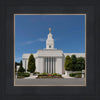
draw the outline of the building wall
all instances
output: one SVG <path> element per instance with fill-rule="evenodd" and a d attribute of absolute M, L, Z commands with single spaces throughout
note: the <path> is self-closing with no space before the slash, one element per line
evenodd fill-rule
<path fill-rule="evenodd" d="M 56 58 L 56 73 L 62 74 L 62 59 L 63 58 L 60 57 Z"/>
<path fill-rule="evenodd" d="M 28 59 L 23 59 L 23 67 L 27 73 L 28 63 Z"/>
<path fill-rule="evenodd" d="M 85 57 L 85 53 L 63 53 L 63 52 L 59 50 L 60 51 L 55 52 L 57 51 L 53 51 L 51 54 L 51 51 L 45 51 L 45 53 L 44 53 L 41 51 L 39 51 L 39 55 L 41 55 L 41 57 L 38 57 L 37 54 L 33 54 L 35 58 L 36 69 L 36 73 L 37 72 L 43 73 L 44 69 L 44 57 L 45 57 L 48 56 L 46 57 L 50 56 L 55 57 L 56 55 L 56 59 L 55 63 L 56 61 L 55 65 L 56 69 L 55 67 L 55 72 L 61 74 L 63 74 L 65 71 L 64 65 L 65 61 L 65 58 L 68 54 L 70 56 L 74 54 L 77 56 L 75 57 Z M 26 70 L 28 67 L 28 61 L 30 54 L 24 54 L 23 57 L 23 67 L 25 68 L 26 66 Z M 61 55 L 62 53 L 62 57 Z M 27 73 L 27 69 L 26 71 Z"/>
<path fill-rule="evenodd" d="M 44 58 L 40 57 L 39 59 L 38 57 L 37 63 L 38 63 L 36 67 L 37 72 L 43 73 L 44 69 L 43 70 L 44 66 Z"/>
<path fill-rule="evenodd" d="M 39 58 L 35 58 L 35 62 L 36 68 L 35 72 L 39 72 L 38 62 Z"/>
<path fill-rule="evenodd" d="M 65 71 L 64 65 L 65 61 L 65 56 L 63 54 L 62 61 L 62 72 L 64 75 Z"/>
<path fill-rule="evenodd" d="M 25 70 L 25 60 L 23 58 L 23 67 Z"/>
<path fill-rule="evenodd" d="M 85 53 L 64 53 L 65 58 L 67 55 L 71 56 L 72 55 L 76 55 L 76 57 L 85 57 Z"/>

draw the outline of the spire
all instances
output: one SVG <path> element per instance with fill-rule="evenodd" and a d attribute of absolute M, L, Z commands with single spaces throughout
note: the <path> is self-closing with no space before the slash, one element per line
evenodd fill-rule
<path fill-rule="evenodd" d="M 48 37 L 46 41 L 46 49 L 54 49 L 54 40 L 51 33 L 51 28 L 49 28 L 49 32 Z"/>
<path fill-rule="evenodd" d="M 51 33 L 51 28 L 49 28 L 49 33 Z"/>

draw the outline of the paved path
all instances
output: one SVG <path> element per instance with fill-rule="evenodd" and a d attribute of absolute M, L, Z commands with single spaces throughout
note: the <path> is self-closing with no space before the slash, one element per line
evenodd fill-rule
<path fill-rule="evenodd" d="M 22 85 L 27 86 L 64 86 L 68 85 L 66 86 L 71 85 L 72 87 L 72 85 L 76 86 L 76 85 L 80 86 L 81 84 L 81 86 L 85 85 L 85 79 L 83 78 L 65 78 L 61 79 L 63 78 L 59 79 L 33 79 L 29 78 L 31 79 L 15 79 L 15 85 L 22 86 Z"/>
<path fill-rule="evenodd" d="M 30 74 L 30 77 L 26 77 L 23 79 L 36 79 L 37 75 Z"/>

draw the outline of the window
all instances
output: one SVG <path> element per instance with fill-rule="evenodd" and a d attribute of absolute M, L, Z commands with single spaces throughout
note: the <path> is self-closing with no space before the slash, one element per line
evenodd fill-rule
<path fill-rule="evenodd" d="M 51 48 L 51 45 L 49 45 L 49 48 Z"/>

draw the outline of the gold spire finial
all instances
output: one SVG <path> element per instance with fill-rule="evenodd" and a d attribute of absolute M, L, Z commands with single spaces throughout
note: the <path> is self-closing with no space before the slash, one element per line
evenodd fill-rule
<path fill-rule="evenodd" d="M 49 28 L 49 33 L 51 33 L 51 28 Z"/>

